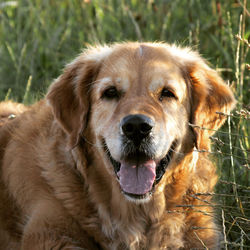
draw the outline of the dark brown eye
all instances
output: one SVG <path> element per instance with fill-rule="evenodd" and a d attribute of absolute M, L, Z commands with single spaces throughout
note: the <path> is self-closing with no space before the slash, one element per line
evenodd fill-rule
<path fill-rule="evenodd" d="M 175 98 L 176 100 L 176 96 L 175 95 L 171 90 L 164 88 L 161 93 L 160 96 L 159 100 L 160 99 L 161 102 L 163 99 L 164 98 Z"/>
<path fill-rule="evenodd" d="M 119 98 L 120 94 L 116 88 L 117 87 L 112 86 L 110 87 L 109 87 L 103 92 L 102 97 L 102 98 L 109 99 Z"/>

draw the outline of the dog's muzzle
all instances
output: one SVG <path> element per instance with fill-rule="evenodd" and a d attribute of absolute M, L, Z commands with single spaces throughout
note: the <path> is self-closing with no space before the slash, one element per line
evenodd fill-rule
<path fill-rule="evenodd" d="M 168 152 L 163 159 L 159 160 L 154 159 L 155 152 L 152 146 L 152 142 L 151 133 L 155 125 L 154 121 L 147 116 L 140 114 L 130 115 L 123 118 L 121 122 L 121 129 L 123 144 L 123 150 L 121 160 L 118 162 L 114 160 L 109 150 L 105 141 L 103 141 L 104 147 L 108 157 L 114 168 L 114 170 L 118 178 L 122 191 L 127 195 L 133 198 L 140 199 L 144 198 L 151 194 L 155 185 L 160 181 L 166 170 L 168 164 L 172 157 L 174 144 L 173 142 Z"/>

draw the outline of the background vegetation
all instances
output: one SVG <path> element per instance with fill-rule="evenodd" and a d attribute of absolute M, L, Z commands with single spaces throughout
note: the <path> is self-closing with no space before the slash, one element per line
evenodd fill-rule
<path fill-rule="evenodd" d="M 249 173 L 250 103 L 249 64 L 249 56 L 248 51 L 250 46 L 248 40 L 250 36 L 249 23 L 250 15 L 246 0 L 128 0 L 30 0 L 8 1 L 0 0 L 0 100 L 11 99 L 29 104 L 42 97 L 52 80 L 59 75 L 64 65 L 72 59 L 88 44 L 132 40 L 150 41 L 161 40 L 191 46 L 196 49 L 206 58 L 210 61 L 232 88 L 238 101 L 237 109 L 231 115 L 223 128 L 211 139 L 214 144 L 211 155 L 215 155 L 218 162 L 220 179 L 215 196 L 215 205 L 217 209 L 216 218 L 221 227 L 222 237 L 221 247 L 227 249 L 243 249 L 250 248 L 250 228 Z"/>

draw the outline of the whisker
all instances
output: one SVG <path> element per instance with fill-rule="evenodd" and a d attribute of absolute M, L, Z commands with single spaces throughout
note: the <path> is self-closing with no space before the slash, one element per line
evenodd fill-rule
<path fill-rule="evenodd" d="M 171 146 L 169 150 L 170 151 L 171 151 L 179 155 L 184 156 L 185 154 L 186 153 L 179 152 L 175 150 L 174 149 L 175 146 Z"/>
<path fill-rule="evenodd" d="M 83 138 L 85 142 L 94 147 L 99 148 L 106 148 L 103 146 L 99 145 L 95 143 L 93 143 L 88 140 L 84 137 L 81 138 Z"/>

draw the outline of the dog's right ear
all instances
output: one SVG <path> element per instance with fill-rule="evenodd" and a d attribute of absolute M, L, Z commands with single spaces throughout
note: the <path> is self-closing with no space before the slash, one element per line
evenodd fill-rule
<path fill-rule="evenodd" d="M 69 134 L 69 141 L 68 146 L 71 148 L 78 144 L 81 133 L 87 125 L 88 114 L 90 103 L 89 95 L 91 84 L 96 78 L 103 60 L 109 54 L 111 50 L 109 47 L 97 47 L 88 49 L 73 61 L 73 62 L 66 66 L 63 73 L 49 88 L 46 98 L 49 104 L 52 108 L 53 113 L 57 121 L 67 134 Z"/>

